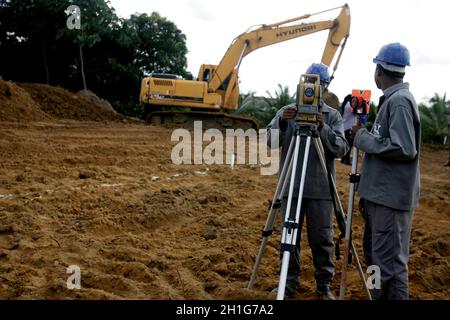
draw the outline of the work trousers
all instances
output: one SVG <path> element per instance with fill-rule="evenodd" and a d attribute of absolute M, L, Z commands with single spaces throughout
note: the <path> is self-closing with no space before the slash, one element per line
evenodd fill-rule
<path fill-rule="evenodd" d="M 311 199 L 303 198 L 300 211 L 299 229 L 297 235 L 295 252 L 291 252 L 288 270 L 287 281 L 287 286 L 291 288 L 295 288 L 299 287 L 300 275 L 300 248 L 301 232 L 305 216 L 307 223 L 307 238 L 312 251 L 313 261 L 315 272 L 315 277 L 318 288 L 329 286 L 334 275 L 333 248 L 333 231 L 332 218 L 333 206 L 331 200 Z M 287 197 L 282 200 L 281 212 L 282 224 L 287 210 Z M 298 199 L 293 197 L 291 205 L 290 216 L 295 217 Z M 283 253 L 280 249 L 280 260 L 282 257 Z"/>
<path fill-rule="evenodd" d="M 375 299 L 384 300 L 408 300 L 408 269 L 409 247 L 413 210 L 407 211 L 398 210 L 374 203 L 370 201 L 366 201 L 365 215 L 365 228 L 363 242 L 364 253 L 367 266 L 373 265 L 379 267 L 381 272 L 380 279 L 381 287 L 373 289 L 373 295 Z"/>

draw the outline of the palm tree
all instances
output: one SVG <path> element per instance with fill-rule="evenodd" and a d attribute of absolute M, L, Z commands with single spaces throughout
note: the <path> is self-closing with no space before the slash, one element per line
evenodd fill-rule
<path fill-rule="evenodd" d="M 261 97 L 255 96 L 255 92 L 251 91 L 245 94 L 241 94 L 239 100 L 239 107 L 234 114 L 243 114 L 252 116 L 258 119 L 260 127 L 265 127 L 272 119 L 280 108 L 295 101 L 294 96 L 290 95 L 288 86 L 283 87 L 281 84 L 278 84 L 278 88 L 273 96 L 269 91 L 266 91 L 268 97 Z"/>
<path fill-rule="evenodd" d="M 268 97 L 264 97 L 264 101 L 266 102 L 267 106 L 263 119 L 265 124 L 269 123 L 270 121 L 281 108 L 294 102 L 295 102 L 295 94 L 293 95 L 290 94 L 288 85 L 283 87 L 281 84 L 278 84 L 278 88 L 275 92 L 275 97 L 268 91 L 266 91 Z"/>
<path fill-rule="evenodd" d="M 236 111 L 235 114 L 243 114 L 241 113 L 249 114 L 249 112 L 255 109 L 256 103 L 255 97 L 255 93 L 254 91 L 250 91 L 247 93 L 241 94 L 239 97 L 239 107 Z"/>
<path fill-rule="evenodd" d="M 435 93 L 435 95 L 429 100 L 428 104 L 419 104 L 419 110 L 421 119 L 422 127 L 422 139 L 424 142 L 437 143 L 442 143 L 446 137 L 448 137 L 450 133 L 449 127 L 450 107 L 450 101 L 446 99 L 446 93 L 442 97 Z"/>
<path fill-rule="evenodd" d="M 284 86 L 284 87 L 280 84 L 278 84 L 278 90 L 275 91 L 275 97 L 268 91 L 266 91 L 268 98 L 264 98 L 264 100 L 268 103 L 269 107 L 270 107 L 277 111 L 282 108 L 282 107 L 292 103 L 295 101 L 295 95 L 291 95 L 289 91 L 289 87 L 288 86 Z"/>
<path fill-rule="evenodd" d="M 264 116 L 267 108 L 267 105 L 263 98 L 256 96 L 254 91 L 249 91 L 251 92 L 245 93 L 240 95 L 239 100 L 239 108 L 235 112 L 235 114 L 240 115 L 248 115 L 253 117 L 257 119 L 259 126 L 262 127 L 266 125 Z"/>

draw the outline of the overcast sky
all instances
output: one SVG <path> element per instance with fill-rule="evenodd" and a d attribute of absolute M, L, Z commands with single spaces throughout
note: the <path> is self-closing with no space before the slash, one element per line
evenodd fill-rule
<path fill-rule="evenodd" d="M 350 35 L 330 90 L 336 93 L 341 100 L 353 89 L 372 89 L 372 100 L 377 101 L 382 92 L 376 88 L 373 78 L 375 66 L 372 60 L 383 45 L 392 42 L 401 42 L 411 51 L 411 67 L 407 67 L 405 81 L 410 82 L 410 88 L 417 101 L 421 102 L 437 93 L 450 93 L 450 0 L 378 0 L 374 1 L 348 0 L 351 13 Z M 298 0 L 156 0 L 110 0 L 118 15 L 125 18 L 136 12 L 150 14 L 154 11 L 174 22 L 187 37 L 188 56 L 188 69 L 195 77 L 202 63 L 218 64 L 234 38 L 254 25 L 274 23 L 309 13 L 313 13 L 344 5 L 345 1 L 329 0 L 314 1 Z M 245 57 L 240 68 L 239 75 L 241 92 L 255 91 L 259 95 L 265 95 L 267 89 L 272 93 L 277 89 L 277 84 L 288 85 L 293 93 L 301 75 L 312 62 L 320 62 L 329 31 L 325 30 L 314 34 L 305 36 L 256 50 Z M 321 21 L 338 17 L 339 9 L 325 14 L 312 17 L 304 22 Z"/>

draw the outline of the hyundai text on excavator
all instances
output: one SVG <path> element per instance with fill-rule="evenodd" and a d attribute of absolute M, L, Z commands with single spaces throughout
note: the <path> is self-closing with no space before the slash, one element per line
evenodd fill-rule
<path fill-rule="evenodd" d="M 245 129 L 258 127 L 254 118 L 239 116 L 227 113 L 237 110 L 239 97 L 238 76 L 239 67 L 244 57 L 254 50 L 267 46 L 324 30 L 329 30 L 328 36 L 321 62 L 330 67 L 336 52 L 340 48 L 339 54 L 334 64 L 333 75 L 336 70 L 349 34 L 350 24 L 350 7 L 346 5 L 313 14 L 309 14 L 267 25 L 262 25 L 256 28 L 251 28 L 234 39 L 218 65 L 205 64 L 201 66 L 196 80 L 185 80 L 176 75 L 156 73 L 144 78 L 141 83 L 140 100 L 144 105 L 148 114 L 147 121 L 152 124 L 167 124 L 188 127 L 196 120 L 203 120 L 203 128 L 240 128 Z M 340 13 L 336 19 L 332 20 L 304 23 L 297 23 L 299 21 L 321 13 L 337 9 L 341 9 Z M 340 104 L 337 98 L 331 91 L 327 96 L 323 96 L 324 101 L 331 105 Z"/>

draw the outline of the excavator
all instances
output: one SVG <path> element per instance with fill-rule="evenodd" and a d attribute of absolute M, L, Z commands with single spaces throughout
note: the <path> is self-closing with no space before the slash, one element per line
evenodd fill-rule
<path fill-rule="evenodd" d="M 334 57 L 339 49 L 339 54 L 334 64 L 333 75 L 336 70 L 345 45 L 349 35 L 350 23 L 350 7 L 346 4 L 342 6 L 312 14 L 307 14 L 294 18 L 271 24 L 252 27 L 234 39 L 218 65 L 206 64 L 201 65 L 197 79 L 193 80 L 187 80 L 173 74 L 153 73 L 141 80 L 140 101 L 144 104 L 148 115 L 147 122 L 157 125 L 174 125 L 186 127 L 190 127 L 194 120 L 201 120 L 204 128 L 240 128 L 244 129 L 259 128 L 254 118 L 235 115 L 229 113 L 237 110 L 239 98 L 238 73 L 243 58 L 256 49 L 326 30 L 329 32 L 321 62 L 330 67 Z M 300 21 L 322 13 L 341 8 L 339 15 L 333 20 L 304 23 Z M 327 104 L 338 108 L 339 100 L 333 93 L 329 92 L 322 97 Z"/>

